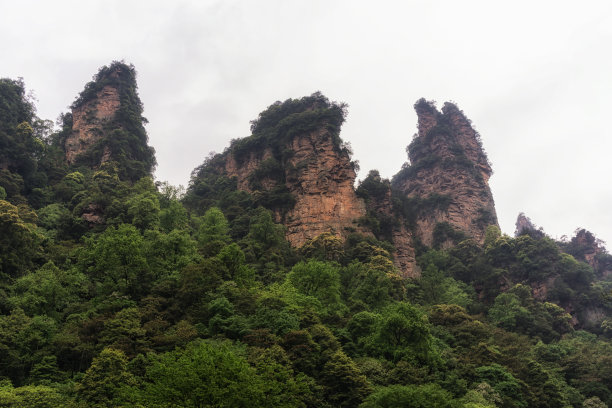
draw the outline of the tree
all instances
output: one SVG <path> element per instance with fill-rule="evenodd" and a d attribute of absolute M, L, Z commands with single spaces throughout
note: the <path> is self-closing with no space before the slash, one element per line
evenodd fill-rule
<path fill-rule="evenodd" d="M 150 364 L 146 370 L 146 381 L 142 397 L 143 403 L 157 406 L 207 407 L 228 406 L 234 407 L 274 406 L 266 402 L 262 388 L 262 380 L 237 349 L 226 343 L 211 343 L 197 341 L 189 344 L 186 348 L 150 357 Z"/>
<path fill-rule="evenodd" d="M 41 239 L 32 220 L 28 220 L 28 215 L 30 212 L 27 207 L 19 208 L 4 200 L 0 200 L 0 276 L 4 275 L 10 277 L 15 278 L 21 275 L 29 268 L 33 266 L 39 250 L 38 245 Z"/>
<path fill-rule="evenodd" d="M 441 408 L 458 408 L 460 405 L 454 400 L 449 392 L 443 389 L 437 384 L 426 384 L 422 385 L 407 385 L 409 386 L 394 385 L 380 388 L 370 395 L 359 408 L 428 408 L 432 407 Z"/>
<path fill-rule="evenodd" d="M 131 386 L 135 385 L 135 378 L 127 370 L 127 359 L 122 351 L 110 348 L 105 348 L 93 361 L 91 365 L 86 372 L 77 388 L 78 397 L 93 407 L 113 407 L 120 406 L 124 397 L 121 394 L 121 389 L 127 386 Z"/>
<path fill-rule="evenodd" d="M 144 251 L 151 274 L 154 279 L 158 279 L 169 276 L 176 276 L 178 272 L 188 265 L 199 260 L 199 256 L 197 253 L 197 243 L 190 236 L 188 231 L 175 229 L 168 233 L 164 233 L 157 230 L 152 230 L 146 231 L 143 238 L 145 247 Z"/>
<path fill-rule="evenodd" d="M 114 349 L 122 351 L 126 356 L 131 358 L 140 353 L 147 351 L 145 336 L 145 331 L 142 327 L 140 313 L 137 308 L 133 307 L 120 310 L 111 318 L 104 322 L 104 328 L 99 335 L 99 339 L 101 343 Z"/>
<path fill-rule="evenodd" d="M 480 382 L 485 382 L 492 386 L 495 391 L 499 393 L 503 401 L 502 406 L 505 407 L 513 407 L 522 408 L 528 406 L 524 398 L 519 381 L 504 367 L 498 364 L 493 364 L 489 366 L 481 366 L 476 369 L 476 376 Z"/>
<path fill-rule="evenodd" d="M 202 219 L 197 235 L 197 241 L 203 249 L 204 255 L 209 256 L 213 256 L 217 254 L 230 239 L 229 234 L 229 225 L 222 211 L 216 207 L 212 207 L 206 211 Z"/>
<path fill-rule="evenodd" d="M 143 291 L 143 287 L 149 279 L 144 278 L 148 275 L 147 261 L 144 255 L 144 243 L 141 235 L 133 225 L 123 224 L 116 227 L 110 227 L 95 239 L 90 239 L 87 244 L 87 248 L 81 253 L 80 262 L 90 276 L 101 285 L 101 294 L 109 294 L 115 291 L 132 295 L 137 295 Z"/>
<path fill-rule="evenodd" d="M 236 243 L 225 246 L 219 253 L 217 257 L 226 267 L 229 272 L 231 279 L 232 279 L 241 286 L 249 286 L 253 284 L 255 275 L 252 268 L 245 264 L 246 258 L 244 253 Z"/>
<path fill-rule="evenodd" d="M 79 296 L 84 293 L 85 276 L 74 268 L 66 271 L 58 269 L 53 262 L 48 262 L 39 269 L 16 280 L 13 286 L 13 295 L 9 298 L 12 305 L 22 309 L 30 316 L 43 314 L 58 319 L 69 304 L 80 301 Z"/>
<path fill-rule="evenodd" d="M 132 197 L 127 201 L 128 213 L 132 224 L 142 231 L 159 227 L 160 219 L 160 205 L 156 194 L 149 192 L 145 192 Z"/>
<path fill-rule="evenodd" d="M 41 408 L 70 407 L 76 407 L 71 402 L 56 389 L 48 386 L 41 385 L 31 386 L 33 385 L 15 388 L 8 382 L 0 381 L 0 407 L 5 408 Z"/>
<path fill-rule="evenodd" d="M 384 309 L 375 334 L 372 345 L 377 353 L 392 361 L 398 361 L 402 359 L 422 363 L 428 362 L 435 363 L 435 355 L 432 343 L 433 339 L 430 333 L 430 326 L 424 313 L 410 303 L 399 302 Z"/>
<path fill-rule="evenodd" d="M 325 383 L 325 391 L 326 399 L 336 407 L 354 407 L 361 403 L 364 399 L 371 391 L 371 386 L 366 378 L 360 371 L 356 364 L 342 351 L 338 349 L 325 364 L 321 373 L 323 385 Z"/>
<path fill-rule="evenodd" d="M 324 305 L 329 306 L 337 304 L 340 300 L 340 278 L 338 268 L 332 264 L 311 259 L 305 263 L 301 262 L 295 265 L 287 276 L 287 281 L 293 285 L 300 292 L 310 296 L 313 296 L 320 300 Z"/>

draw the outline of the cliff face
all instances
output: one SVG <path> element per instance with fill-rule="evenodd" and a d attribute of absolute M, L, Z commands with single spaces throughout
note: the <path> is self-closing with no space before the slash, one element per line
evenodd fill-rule
<path fill-rule="evenodd" d="M 464 237 L 471 237 L 482 244 L 484 241 L 486 226 L 498 224 L 493 200 L 488 181 L 492 171 L 477 135 L 469 121 L 455 105 L 446 103 L 440 113 L 431 103 L 421 99 L 415 106 L 418 117 L 418 132 L 407 149 L 411 164 L 394 177 L 394 187 L 400 190 L 418 210 L 414 211 L 414 227 L 415 237 L 427 246 L 437 245 L 448 246 Z"/>
<path fill-rule="evenodd" d="M 349 230 L 362 230 L 356 224 L 356 220 L 365 215 L 365 203 L 355 195 L 354 184 L 356 175 L 348 153 L 338 148 L 334 143 L 334 136 L 324 123 L 314 129 L 295 135 L 278 146 L 249 151 L 245 158 L 237 160 L 235 155 L 230 153 L 226 157 L 223 170 L 228 177 L 236 177 L 238 189 L 247 191 L 256 196 L 281 191 L 292 196 L 295 201 L 291 207 L 282 209 L 274 208 L 278 221 L 283 223 L 287 229 L 287 239 L 294 246 L 301 246 L 307 241 L 327 231 L 344 237 Z M 285 151 L 285 157 L 278 158 L 274 151 Z M 270 171 L 266 172 L 266 167 L 276 168 L 274 172 Z"/>
<path fill-rule="evenodd" d="M 66 159 L 70 165 L 76 161 L 77 156 L 85 152 L 104 135 L 105 126 L 114 118 L 120 105 L 119 93 L 116 86 L 107 85 L 95 94 L 95 97 L 72 110 L 73 120 L 73 124 L 72 131 L 66 139 L 65 144 Z M 103 163 L 109 159 L 110 152 L 106 149 L 100 163 Z"/>
<path fill-rule="evenodd" d="M 287 186 L 290 192 L 297 197 L 295 207 L 288 212 L 285 222 L 288 240 L 294 245 L 301 245 L 307 240 L 329 231 L 345 235 L 348 230 L 355 228 L 354 221 L 365 214 L 365 206 L 362 200 L 357 199 L 354 189 L 356 175 L 348 155 L 334 149 L 331 136 L 326 129 L 318 129 L 309 133 L 294 138 L 289 147 L 294 153 L 293 157 L 288 161 L 290 168 L 296 169 L 293 174 L 287 174 Z"/>
<path fill-rule="evenodd" d="M 231 186 L 234 179 L 237 190 L 248 191 L 255 205 L 262 205 L 275 213 L 276 221 L 285 225 L 287 240 L 295 247 L 300 247 L 309 240 L 328 232 L 344 237 L 353 231 L 391 242 L 395 248 L 394 264 L 404 277 L 418 277 L 420 273 L 414 257 L 419 243 L 428 246 L 448 246 L 470 236 L 480 243 L 484 242 L 486 226 L 497 223 L 493 201 L 488 184 L 491 169 L 478 138 L 469 121 L 454 105 L 446 104 L 441 113 L 429 102 L 419 101 L 416 105 L 419 121 L 419 132 L 409 147 L 410 166 L 404 168 L 390 183 L 373 170 L 355 191 L 355 172 L 349 149 L 339 138 L 340 127 L 344 120 L 344 107 L 330 102 L 320 94 L 273 104 L 251 124 L 252 136 L 234 141 L 223 154 L 210 157 L 205 164 L 195 171 L 189 193 L 193 202 L 211 203 L 211 192 L 220 186 Z"/>
<path fill-rule="evenodd" d="M 403 216 L 394 212 L 391 187 L 387 180 L 383 182 L 377 172 L 371 172 L 360 186 L 360 190 L 369 181 L 378 184 L 378 192 L 374 194 L 369 194 L 369 198 L 367 201 L 367 207 L 368 213 L 374 215 L 385 223 L 386 234 L 385 238 L 391 242 L 396 249 L 393 261 L 395 266 L 400 272 L 403 277 L 416 278 L 420 276 L 420 271 L 416 263 L 413 234 L 411 230 L 407 227 L 407 223 Z"/>
<path fill-rule="evenodd" d="M 136 72 L 133 66 L 117 61 L 100 69 L 92 81 L 88 83 L 72 105 L 72 124 L 65 122 L 65 128 L 69 129 L 64 142 L 64 146 L 66 161 L 70 164 L 86 165 L 95 168 L 108 161 L 113 161 L 118 167 L 120 178 L 134 181 L 150 174 L 155 164 L 154 149 L 148 146 L 148 139 L 144 125 L 146 119 L 142 117 L 143 107 L 137 92 Z"/>

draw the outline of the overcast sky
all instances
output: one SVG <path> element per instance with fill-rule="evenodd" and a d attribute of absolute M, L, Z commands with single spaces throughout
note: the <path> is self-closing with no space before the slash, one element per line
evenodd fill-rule
<path fill-rule="evenodd" d="M 136 65 L 140 95 L 145 108 L 149 138 L 157 153 L 156 179 L 187 186 L 190 173 L 212 151 L 222 152 L 231 139 L 249 135 L 249 122 L 274 101 L 301 97 L 319 90 L 331 99 L 349 103 L 349 116 L 340 136 L 353 145 L 354 157 L 361 163 L 360 179 L 374 168 L 390 179 L 407 159 L 405 149 L 417 129 L 413 103 L 421 97 L 442 103 L 448 100 L 456 102 L 480 133 L 494 170 L 490 181 L 502 230 L 512 235 L 517 214 L 522 211 L 553 237 L 570 236 L 577 227 L 585 227 L 612 246 L 612 216 L 610 99 L 612 95 L 612 1 L 379 1 L 290 0 L 266 1 L 137 1 L 121 0 L 55 1 L 0 0 L 0 77 L 22 78 L 38 99 L 38 116 L 54 120 L 67 108 L 100 67 L 118 59 Z"/>

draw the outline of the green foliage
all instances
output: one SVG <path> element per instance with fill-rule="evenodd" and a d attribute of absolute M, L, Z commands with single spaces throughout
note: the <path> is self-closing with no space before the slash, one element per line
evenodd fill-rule
<path fill-rule="evenodd" d="M 24 310 L 29 316 L 46 315 L 57 319 L 68 306 L 81 301 L 80 297 L 84 292 L 84 287 L 86 280 L 85 276 L 74 269 L 60 270 L 52 262 L 48 262 L 40 268 L 33 272 L 23 276 L 16 280 L 12 288 L 13 295 L 9 298 L 9 302 L 15 307 Z"/>
<path fill-rule="evenodd" d="M 83 270 L 94 282 L 98 283 L 100 294 L 107 295 L 115 291 L 136 296 L 142 292 L 143 286 L 146 282 L 146 277 L 150 274 L 144 252 L 143 237 L 133 225 L 123 224 L 116 228 L 110 227 L 96 239 L 89 240 L 85 249 L 80 253 L 79 262 Z"/>
<path fill-rule="evenodd" d="M 303 257 L 307 259 L 312 258 L 323 261 L 340 261 L 344 255 L 343 241 L 340 237 L 330 232 L 326 232 L 308 241 L 300 248 L 300 252 L 302 253 Z"/>
<path fill-rule="evenodd" d="M 164 407 L 177 406 L 188 407 L 215 406 L 249 407 L 256 406 L 274 406 L 266 402 L 266 397 L 262 388 L 262 379 L 241 354 L 239 350 L 225 343 L 217 344 L 202 342 L 193 342 L 185 348 L 151 357 L 150 362 L 146 369 L 146 381 L 142 394 L 142 401 L 149 406 L 160 406 Z"/>
<path fill-rule="evenodd" d="M 513 375 L 505 368 L 497 364 L 494 364 L 490 366 L 484 366 L 476 368 L 476 374 L 479 381 L 485 382 L 492 386 L 495 391 L 500 395 L 503 407 L 527 407 L 527 404 L 522 395 L 521 390 L 521 385 Z"/>
<path fill-rule="evenodd" d="M 36 221 L 36 215 L 26 206 L 17 207 L 6 201 L 0 199 L 0 276 L 7 277 L 17 277 L 23 274 L 27 269 L 32 267 L 39 251 L 38 245 L 41 237 L 38 233 L 34 224 Z"/>
<path fill-rule="evenodd" d="M 344 296 L 348 301 L 349 304 L 358 305 L 365 305 L 373 310 L 378 310 L 389 304 L 394 300 L 402 300 L 404 296 L 399 276 L 395 274 L 393 268 L 380 267 L 381 264 L 376 264 L 377 259 L 365 264 L 357 261 L 356 260 L 341 270 L 341 277 L 343 286 Z"/>
<path fill-rule="evenodd" d="M 37 119 L 19 81 L 0 81 L 0 217 L 0 406 L 110 407 L 231 406 L 312 407 L 351 406 L 576 407 L 612 404 L 612 284 L 606 274 L 612 259 L 594 235 L 582 230 L 569 242 L 555 242 L 542 233 L 511 238 L 489 225 L 482 245 L 443 224 L 437 226 L 435 250 L 416 244 L 420 279 L 403 278 L 394 266 L 391 237 L 398 227 L 409 228 L 429 210 L 448 211 L 451 199 L 439 194 L 409 199 L 373 170 L 356 190 L 369 211 L 359 224 L 370 228 L 375 236 L 321 234 L 294 250 L 286 240 L 282 219 L 295 200 L 284 185 L 310 164 L 307 159 L 292 165 L 291 151 L 282 144 L 299 132 L 327 128 L 339 153 L 349 155 L 349 146 L 340 141 L 338 133 L 346 108 L 319 95 L 272 105 L 253 124 L 253 136 L 237 141 L 223 155 L 212 155 L 194 173 L 188 190 L 151 180 L 151 162 L 132 68 L 119 63 L 103 68 L 74 104 L 86 104 L 106 85 L 119 87 L 122 110 L 102 131 L 114 141 L 103 140 L 80 158 L 85 166 L 67 166 L 62 147 L 73 126 L 71 114 L 62 115 L 61 131 L 49 135 L 49 124 Z M 403 174 L 412 177 L 425 166 L 455 167 L 467 174 L 476 170 L 461 147 L 450 142 L 451 159 L 441 160 L 429 150 L 425 138 L 453 138 L 453 126 L 424 99 L 416 104 L 440 120 L 438 126 L 413 142 L 418 156 Z M 223 175 L 228 154 L 238 161 L 261 153 L 256 171 L 249 181 L 252 194 L 237 190 L 237 180 Z M 108 147 L 113 160 L 99 165 L 99 155 Z M 492 216 L 483 209 L 476 222 L 485 226 Z"/>
<path fill-rule="evenodd" d="M 433 247 L 437 249 L 441 247 L 448 242 L 451 242 L 451 244 L 456 244 L 463 240 L 467 238 L 465 233 L 455 228 L 447 222 L 440 222 L 435 225 L 433 233 Z"/>
<path fill-rule="evenodd" d="M 85 401 L 89 406 L 96 407 L 109 407 L 120 406 L 123 401 L 121 390 L 125 387 L 135 384 L 135 378 L 127 370 L 127 359 L 123 352 L 110 348 L 105 348 L 93 361 L 90 367 L 86 372 L 77 388 L 79 399 Z"/>
<path fill-rule="evenodd" d="M 422 363 L 435 363 L 436 355 L 433 345 L 433 338 L 430 332 L 430 326 L 424 313 L 410 303 L 399 302 L 387 307 L 383 311 L 373 339 L 373 345 L 375 352 L 389 360 L 397 362 L 402 359 Z"/>
<path fill-rule="evenodd" d="M 342 407 L 356 407 L 370 392 L 371 386 L 364 375 L 360 371 L 356 364 L 347 356 L 341 351 L 337 351 L 332 355 L 323 368 L 322 375 L 322 379 L 325 385 L 327 398 L 333 406 Z"/>
<path fill-rule="evenodd" d="M 229 225 L 223 213 L 217 207 L 211 207 L 204 215 L 201 221 L 201 224 L 198 230 L 197 239 L 199 244 L 203 249 L 204 254 L 209 256 L 217 254 L 225 244 L 229 243 Z"/>
<path fill-rule="evenodd" d="M 43 385 L 32 385 L 15 388 L 8 382 L 0 382 L 0 407 L 7 408 L 42 408 L 69 407 L 75 407 L 58 389 Z"/>
<path fill-rule="evenodd" d="M 234 141 L 232 145 L 232 152 L 238 161 L 242 160 L 249 152 L 270 147 L 276 150 L 295 135 L 305 133 L 318 128 L 323 125 L 334 134 L 335 147 L 339 150 L 347 150 L 341 144 L 338 134 L 346 115 L 346 104 L 331 102 L 318 91 L 310 96 L 299 99 L 289 99 L 282 103 L 278 101 L 259 114 L 258 118 L 251 122 L 251 131 L 253 135 L 250 137 Z"/>
<path fill-rule="evenodd" d="M 415 385 L 407 386 L 395 385 L 378 389 L 368 397 L 364 403 L 360 405 L 360 408 L 398 408 L 402 407 L 417 408 L 426 408 L 430 407 L 449 408 L 459 407 L 456 401 L 453 401 L 452 396 L 449 392 L 443 389 L 437 384 L 426 384 L 422 385 Z"/>
<path fill-rule="evenodd" d="M 128 215 L 131 219 L 131 223 L 142 231 L 149 229 L 154 229 L 158 227 L 160 222 L 160 208 L 159 201 L 155 193 L 147 192 L 132 197 L 127 203 L 128 211 L 127 210 Z"/>
<path fill-rule="evenodd" d="M 328 307 L 335 307 L 340 301 L 340 277 L 338 268 L 329 263 L 313 260 L 309 260 L 307 263 L 301 262 L 295 265 L 291 270 L 287 276 L 287 281 L 302 293 L 306 295 L 316 297 L 324 305 Z"/>

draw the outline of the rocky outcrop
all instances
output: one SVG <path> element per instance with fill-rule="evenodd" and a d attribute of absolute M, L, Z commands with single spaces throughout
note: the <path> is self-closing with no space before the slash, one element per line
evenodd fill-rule
<path fill-rule="evenodd" d="M 120 106 L 120 101 L 119 92 L 116 86 L 107 85 L 95 94 L 95 97 L 79 106 L 73 108 L 72 112 L 73 122 L 72 131 L 66 139 L 65 144 L 66 160 L 72 165 L 75 161 L 77 156 L 85 152 L 105 134 L 105 127 L 115 116 Z M 105 151 L 102 157 L 102 163 L 109 160 L 110 156 L 110 151 Z"/>
<path fill-rule="evenodd" d="M 603 242 L 595 237 L 592 233 L 584 229 L 578 229 L 575 236 L 564 246 L 565 251 L 572 255 L 578 260 L 586 263 L 591 266 L 598 276 L 604 277 L 612 275 L 612 257 L 608 254 Z"/>
<path fill-rule="evenodd" d="M 357 192 L 354 186 L 356 176 L 349 150 L 338 136 L 345 114 L 343 105 L 332 103 L 319 93 L 300 99 L 274 103 L 251 124 L 252 136 L 234 141 L 223 154 L 211 156 L 195 173 L 189 199 L 197 203 L 198 187 L 204 199 L 214 185 L 230 185 L 233 178 L 237 189 L 249 192 L 256 205 L 261 205 L 273 211 L 276 221 L 285 225 L 287 240 L 296 248 L 326 232 L 344 238 L 353 231 L 391 242 L 395 248 L 394 263 L 404 277 L 419 277 L 420 273 L 415 258 L 415 249 L 420 245 L 445 247 L 469 236 L 483 244 L 487 225 L 498 224 L 492 197 L 488 185 L 491 169 L 476 133 L 468 120 L 456 106 L 447 103 L 440 113 L 432 104 L 422 100 L 415 105 L 418 115 L 419 132 L 409 147 L 410 165 L 404 167 L 391 183 L 374 171 L 361 183 Z M 219 177 L 227 177 L 222 182 L 214 181 Z"/>
<path fill-rule="evenodd" d="M 71 106 L 73 115 L 66 115 L 64 122 L 64 142 L 65 156 L 68 163 L 97 168 L 104 163 L 112 161 L 117 167 L 119 177 L 123 180 L 135 181 L 145 176 L 149 176 L 156 163 L 154 149 L 148 145 L 148 137 L 144 126 L 146 119 L 142 116 L 143 106 L 138 94 L 135 68 L 122 62 L 115 61 L 108 66 L 102 67 L 79 95 Z"/>
<path fill-rule="evenodd" d="M 535 226 L 531 221 L 525 214 L 521 212 L 518 216 L 515 225 L 516 229 L 515 230 L 515 237 L 517 237 L 524 234 L 534 230 L 537 230 Z"/>
<path fill-rule="evenodd" d="M 410 201 L 414 208 L 413 227 L 416 239 L 428 246 L 448 246 L 464 237 L 471 237 L 482 244 L 484 241 L 486 226 L 498 224 L 493 199 L 488 183 L 492 170 L 480 143 L 479 136 L 471 126 L 470 122 L 456 106 L 447 102 L 440 113 L 433 104 L 422 99 L 416 103 L 415 107 L 418 117 L 418 131 L 408 149 L 410 165 L 404 167 L 394 178 L 393 183 Z"/>
<path fill-rule="evenodd" d="M 329 231 L 342 235 L 356 228 L 355 221 L 365 215 L 365 204 L 355 195 L 354 184 L 356 176 L 349 155 L 334 148 L 331 135 L 327 129 L 321 128 L 294 138 L 289 145 L 294 155 L 287 161 L 292 174 L 287 174 L 286 180 L 288 189 L 296 198 L 295 206 L 286 214 L 287 239 L 294 245 L 299 246 L 314 237 Z"/>
<path fill-rule="evenodd" d="M 285 189 L 295 200 L 292 206 L 283 210 L 272 208 L 276 212 L 278 222 L 282 222 L 287 228 L 286 238 L 294 246 L 302 246 L 306 241 L 326 232 L 331 232 L 337 235 L 344 236 L 350 231 L 368 232 L 357 226 L 356 220 L 365 215 L 365 203 L 355 195 L 354 184 L 356 175 L 348 153 L 341 151 L 334 145 L 332 133 L 323 125 L 314 130 L 296 135 L 285 143 L 280 150 L 292 152 L 281 164 L 275 156 L 272 148 L 251 151 L 239 162 L 231 152 L 225 158 L 224 171 L 228 177 L 236 177 L 238 189 L 247 191 L 256 196 L 274 191 L 276 189 Z M 278 173 L 272 178 L 261 169 L 270 163 L 276 163 Z M 260 172 L 259 177 L 253 177 Z"/>
<path fill-rule="evenodd" d="M 412 233 L 403 215 L 394 210 L 391 185 L 388 180 L 381 178 L 379 172 L 375 170 L 370 172 L 366 178 L 361 182 L 357 191 L 361 196 L 365 197 L 368 216 L 372 217 L 377 220 L 377 227 L 379 238 L 391 242 L 395 248 L 393 263 L 400 272 L 403 277 L 412 278 L 420 277 L 420 270 L 417 265 L 415 255 L 415 251 Z"/>

